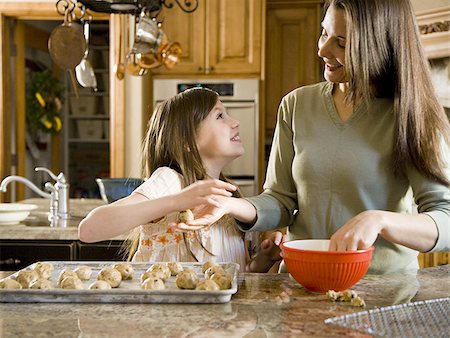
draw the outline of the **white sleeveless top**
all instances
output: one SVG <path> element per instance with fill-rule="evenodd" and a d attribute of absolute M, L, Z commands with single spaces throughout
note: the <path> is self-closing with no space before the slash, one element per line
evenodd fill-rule
<path fill-rule="evenodd" d="M 240 264 L 241 269 L 245 268 L 247 258 L 244 242 L 244 235 L 236 226 L 234 218 L 226 215 L 208 228 L 194 232 L 186 232 L 185 236 L 190 249 L 196 259 L 189 252 L 183 239 L 183 234 L 169 229 L 168 224 L 178 221 L 179 212 L 175 212 L 165 216 L 157 222 L 140 225 L 140 234 L 138 247 L 132 261 L 141 262 L 167 262 L 171 261 L 184 262 L 205 262 L 211 260 L 218 262 L 234 262 Z M 160 167 L 144 183 L 132 193 L 138 193 L 149 199 L 155 199 L 179 192 L 184 186 L 182 176 L 174 170 L 167 167 Z M 203 245 L 210 253 L 203 248 L 199 240 Z"/>

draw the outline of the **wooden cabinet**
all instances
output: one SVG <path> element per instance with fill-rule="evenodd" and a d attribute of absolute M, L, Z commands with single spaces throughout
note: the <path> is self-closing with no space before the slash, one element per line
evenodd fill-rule
<path fill-rule="evenodd" d="M 37 261 L 73 260 L 76 260 L 76 242 L 72 241 L 52 240 L 0 240 L 0 270 L 13 271 L 23 268 Z"/>
<path fill-rule="evenodd" d="M 322 14 L 321 0 L 268 0 L 266 16 L 266 35 L 265 90 L 266 94 L 265 111 L 266 141 L 271 141 L 276 122 L 277 110 L 282 97 L 297 87 L 319 82 L 321 78 L 321 63 L 317 53 L 317 42 L 320 32 L 320 25 Z"/>
<path fill-rule="evenodd" d="M 162 28 L 170 40 L 179 42 L 182 47 L 182 57 L 178 65 L 172 70 L 168 70 L 162 67 L 152 70 L 153 74 L 236 74 L 260 74 L 261 68 L 262 2 L 258 0 L 210 0 L 199 2 L 199 6 L 195 12 L 188 14 L 184 13 L 176 6 L 171 9 L 165 9 L 163 13 L 164 20 Z"/>
<path fill-rule="evenodd" d="M 74 240 L 0 240 L 0 270 L 7 271 L 16 271 L 38 261 L 119 261 L 124 260 L 119 253 L 123 242 L 119 240 L 107 241 L 96 243 L 85 243 Z"/>

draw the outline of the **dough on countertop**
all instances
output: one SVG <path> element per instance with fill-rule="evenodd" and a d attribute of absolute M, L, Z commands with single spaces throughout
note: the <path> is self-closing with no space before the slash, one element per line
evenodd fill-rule
<path fill-rule="evenodd" d="M 48 262 L 37 262 L 35 266 L 34 265 L 34 270 L 38 273 L 41 278 L 48 279 L 50 278 L 54 270 L 54 267 L 52 263 Z"/>
<path fill-rule="evenodd" d="M 92 272 L 92 268 L 88 266 L 78 266 L 74 271 L 77 275 L 80 280 L 89 280 L 91 276 Z"/>
<path fill-rule="evenodd" d="M 116 288 L 119 287 L 122 281 L 122 276 L 120 272 L 117 269 L 109 267 L 104 267 L 99 273 L 97 279 L 99 280 L 103 280 L 107 282 L 111 285 L 112 288 Z"/>
<path fill-rule="evenodd" d="M 52 283 L 47 279 L 43 278 L 41 278 L 30 284 L 30 289 L 54 289 L 54 287 Z"/>
<path fill-rule="evenodd" d="M 143 281 L 141 287 L 146 290 L 161 290 L 165 289 L 165 285 L 163 280 L 155 277 L 149 277 Z"/>
<path fill-rule="evenodd" d="M 198 290 L 216 291 L 220 290 L 220 288 L 214 280 L 208 280 L 204 279 L 206 280 L 201 280 L 197 285 L 195 289 Z"/>
<path fill-rule="evenodd" d="M 9 277 L 0 280 L 0 289 L 22 289 L 22 285 L 20 283 L 13 279 Z"/>
<path fill-rule="evenodd" d="M 19 282 L 22 286 L 22 288 L 29 288 L 32 283 L 39 279 L 39 274 L 34 270 L 22 270 L 18 272 L 18 274 L 15 281 Z"/>
<path fill-rule="evenodd" d="M 177 262 L 169 262 L 167 265 L 171 272 L 171 275 L 174 276 L 178 275 L 178 273 L 182 272 L 184 269 L 181 263 Z"/>
<path fill-rule="evenodd" d="M 107 282 L 103 280 L 98 280 L 89 285 L 88 289 L 102 289 L 100 290 L 110 289 L 112 288 L 110 284 Z"/>
<path fill-rule="evenodd" d="M 161 278 L 165 281 L 170 278 L 172 274 L 171 271 L 167 265 L 163 263 L 154 263 L 148 270 L 147 268 L 147 272 L 152 272 L 161 271 L 162 273 Z"/>
<path fill-rule="evenodd" d="M 177 275 L 176 280 L 176 284 L 178 288 L 185 289 L 195 289 L 199 281 L 199 277 L 197 275 L 193 270 L 189 269 L 185 269 L 185 270 Z"/>
<path fill-rule="evenodd" d="M 117 269 L 120 272 L 122 276 L 122 280 L 126 280 L 134 278 L 133 277 L 134 271 L 133 266 L 129 263 L 124 262 L 120 262 L 113 265 L 113 268 Z"/>
<path fill-rule="evenodd" d="M 63 289 L 83 289 L 83 284 L 81 280 L 78 277 L 74 276 L 67 276 L 62 279 L 59 286 Z"/>

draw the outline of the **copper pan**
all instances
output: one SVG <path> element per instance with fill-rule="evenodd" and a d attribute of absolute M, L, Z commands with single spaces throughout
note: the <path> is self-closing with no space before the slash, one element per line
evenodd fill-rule
<path fill-rule="evenodd" d="M 61 68 L 69 71 L 75 93 L 78 97 L 78 89 L 74 72 L 74 68 L 80 63 L 84 56 L 86 49 L 86 42 L 82 28 L 79 24 L 72 22 L 71 17 L 70 10 L 67 8 L 65 12 L 64 20 L 63 24 L 54 28 L 48 41 L 48 49 L 53 62 Z"/>

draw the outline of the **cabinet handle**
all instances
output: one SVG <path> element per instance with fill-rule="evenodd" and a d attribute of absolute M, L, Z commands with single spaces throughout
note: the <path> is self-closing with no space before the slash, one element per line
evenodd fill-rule
<path fill-rule="evenodd" d="M 9 259 L 1 260 L 0 261 L 0 265 L 16 265 L 21 264 L 21 260 L 19 259 L 11 258 L 7 258 Z"/>

